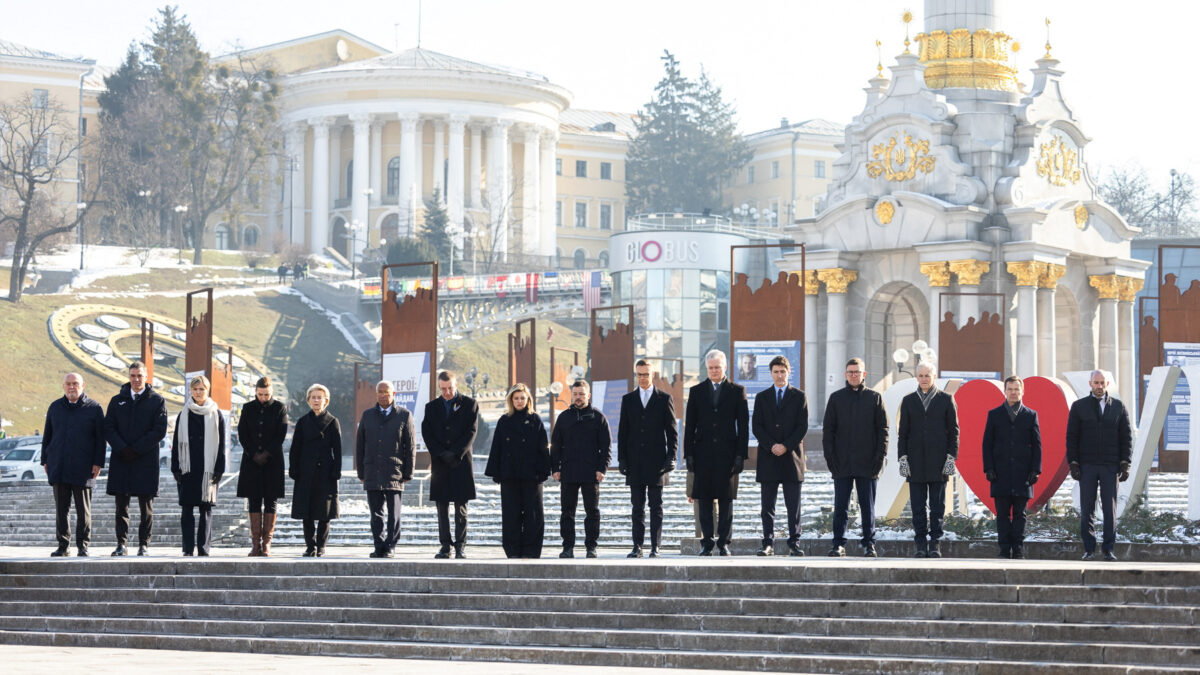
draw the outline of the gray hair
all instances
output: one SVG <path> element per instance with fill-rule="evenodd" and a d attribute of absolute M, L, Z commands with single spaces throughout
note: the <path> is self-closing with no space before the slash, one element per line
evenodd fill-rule
<path fill-rule="evenodd" d="M 331 399 L 330 392 L 328 388 L 324 385 L 317 383 L 310 386 L 306 391 L 305 400 L 309 398 L 314 391 L 319 391 L 323 393 L 327 400 Z"/>
<path fill-rule="evenodd" d="M 1094 369 L 1089 375 L 1089 381 L 1095 377 L 1098 374 L 1104 377 L 1106 385 L 1111 385 L 1113 381 L 1111 375 L 1108 371 L 1100 369 Z"/>
<path fill-rule="evenodd" d="M 937 374 L 937 370 L 935 365 L 929 361 L 924 361 L 917 365 L 916 371 L 919 375 L 923 369 L 928 371 L 932 378 L 936 378 Z"/>
<path fill-rule="evenodd" d="M 724 352 L 717 349 L 713 349 L 706 353 L 704 360 L 706 365 L 711 361 L 715 360 L 721 362 L 722 366 L 727 366 L 727 358 Z"/>
<path fill-rule="evenodd" d="M 375 390 L 378 391 L 380 387 L 385 386 L 390 390 L 394 392 L 394 386 L 392 382 L 385 379 L 386 380 L 381 380 L 375 385 Z"/>

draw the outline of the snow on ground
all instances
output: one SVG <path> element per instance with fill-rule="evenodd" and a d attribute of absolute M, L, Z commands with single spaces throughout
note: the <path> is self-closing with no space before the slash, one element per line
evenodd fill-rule
<path fill-rule="evenodd" d="M 314 311 L 324 315 L 337 330 L 341 333 L 348 344 L 365 357 L 370 352 L 360 344 L 341 322 L 339 314 L 330 310 L 292 287 L 279 287 L 279 293 L 284 294 L 295 295 L 307 306 Z"/>

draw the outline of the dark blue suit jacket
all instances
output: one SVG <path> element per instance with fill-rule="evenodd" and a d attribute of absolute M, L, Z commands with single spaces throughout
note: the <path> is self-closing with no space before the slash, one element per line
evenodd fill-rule
<path fill-rule="evenodd" d="M 1042 450 L 1039 424 L 1036 411 L 1022 406 L 1015 419 L 1011 421 L 1004 404 L 988 412 L 982 443 L 982 454 L 985 473 L 994 473 L 995 477 L 991 482 L 990 497 L 1019 496 L 1032 498 L 1033 492 L 1029 477 L 1040 475 Z"/>

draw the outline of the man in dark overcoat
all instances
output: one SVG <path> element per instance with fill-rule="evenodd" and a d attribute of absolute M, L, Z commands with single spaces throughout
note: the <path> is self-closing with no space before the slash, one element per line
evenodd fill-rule
<path fill-rule="evenodd" d="M 105 436 L 112 453 L 107 484 L 107 494 L 115 496 L 116 546 L 112 556 L 123 556 L 127 554 L 126 546 L 130 522 L 129 508 L 131 497 L 137 496 L 140 511 L 138 556 L 147 556 L 152 533 L 153 519 L 153 501 L 158 492 L 160 469 L 159 446 L 166 434 L 168 423 L 165 400 L 146 380 L 146 367 L 141 361 L 130 363 L 128 371 L 129 382 L 109 402 L 105 417 Z"/>
<path fill-rule="evenodd" d="M 429 499 L 436 504 L 441 549 L 434 558 L 449 559 L 452 545 L 456 558 L 465 558 L 465 538 L 467 530 L 467 503 L 476 498 L 472 449 L 477 431 L 478 405 L 474 399 L 457 391 L 455 373 L 443 370 L 438 376 L 437 383 L 439 397 L 426 404 L 421 425 L 423 441 L 430 455 Z M 454 503 L 454 529 L 452 537 L 449 519 L 449 504 Z"/>
<path fill-rule="evenodd" d="M 1037 412 L 1022 405 L 1023 379 L 1012 375 L 1004 381 L 1006 402 L 988 412 L 982 442 L 982 456 L 985 474 L 991 485 L 990 494 L 995 502 L 997 517 L 997 532 L 1001 558 L 1023 558 L 1024 531 L 1026 522 L 1025 509 L 1041 472 L 1041 446 L 1040 429 Z"/>
<path fill-rule="evenodd" d="M 608 422 L 602 412 L 590 405 L 590 387 L 585 380 L 577 380 L 570 386 L 572 405 L 557 417 L 551 435 L 551 465 L 553 478 L 561 484 L 561 497 L 560 534 L 564 546 L 559 558 L 574 558 L 575 516 L 579 497 L 582 493 L 585 512 L 585 538 L 586 558 L 596 558 L 600 526 L 599 489 L 611 460 L 611 434 Z"/>
<path fill-rule="evenodd" d="M 698 506 L 702 538 L 700 556 L 712 555 L 714 540 L 713 500 L 717 501 L 719 520 L 716 526 L 716 547 L 719 555 L 728 556 L 732 525 L 732 503 L 737 495 L 738 480 L 748 454 L 749 416 L 744 387 L 726 379 L 727 357 L 721 350 L 711 350 L 705 357 L 708 379 L 690 388 L 685 417 L 684 452 L 687 469 L 694 474 L 692 496 Z"/>
<path fill-rule="evenodd" d="M 377 558 L 392 558 L 400 533 L 400 519 L 403 485 L 411 479 L 414 466 L 414 425 L 411 413 L 395 402 L 393 384 L 388 381 L 380 381 L 376 387 L 377 405 L 363 412 L 358 428 L 355 447 L 357 474 L 367 493 L 374 550 L 369 556 Z M 384 530 L 384 506 L 387 510 L 386 536 Z"/>
<path fill-rule="evenodd" d="M 935 385 L 936 373 L 933 364 L 927 361 L 919 364 L 916 373 L 918 390 L 902 398 L 898 429 L 897 447 L 900 474 L 908 481 L 915 540 L 915 557 L 939 558 L 945 508 L 945 488 L 948 477 L 954 475 L 959 443 L 959 431 L 956 405 L 953 398 Z"/>
<path fill-rule="evenodd" d="M 756 478 L 761 490 L 761 518 L 763 530 L 762 547 L 757 555 L 764 556 L 773 555 L 776 505 L 779 490 L 782 489 L 787 515 L 788 549 L 791 556 L 803 556 L 799 546 L 801 489 L 806 467 L 803 441 L 808 429 L 808 408 L 805 392 L 788 384 L 790 365 L 785 356 L 775 356 L 769 364 L 773 386 L 756 394 L 752 424 L 753 432 L 758 444 Z"/>
<path fill-rule="evenodd" d="M 91 492 L 105 460 L 104 412 L 99 403 L 84 395 L 84 379 L 77 373 L 68 373 L 63 380 L 64 395 L 49 405 L 43 429 L 41 461 L 54 495 L 56 510 L 56 532 L 58 547 L 51 555 L 56 558 L 68 555 L 70 536 L 69 510 L 72 500 L 75 504 L 77 555 L 87 557 L 91 526 Z"/>
<path fill-rule="evenodd" d="M 1098 491 L 1103 517 L 1103 532 L 1102 553 L 1105 560 L 1115 561 L 1115 517 L 1118 481 L 1123 482 L 1129 478 L 1132 453 L 1132 435 L 1129 415 L 1123 403 L 1109 394 L 1107 390 L 1111 382 L 1106 371 L 1095 370 L 1091 373 L 1089 382 L 1091 393 L 1073 403 L 1069 412 L 1066 435 L 1066 450 L 1071 476 L 1079 482 L 1080 492 L 1081 537 L 1085 550 L 1083 560 L 1094 560 L 1096 544 L 1094 521 L 1097 496 Z"/>
<path fill-rule="evenodd" d="M 845 370 L 846 386 L 831 393 L 828 399 L 823 424 L 823 448 L 825 460 L 834 480 L 833 543 L 829 555 L 835 557 L 845 556 L 845 534 L 851 490 L 857 493 L 862 529 L 861 546 L 864 557 L 876 557 L 874 513 L 877 482 L 885 463 L 888 438 L 888 422 L 881 395 L 864 384 L 866 373 L 864 361 L 856 356 L 848 361 Z"/>
<path fill-rule="evenodd" d="M 670 394 L 653 386 L 650 364 L 641 358 L 635 365 L 636 389 L 622 397 L 618 429 L 618 467 L 630 489 L 632 509 L 631 514 L 633 547 L 627 558 L 641 558 L 645 535 L 645 508 L 648 500 L 650 511 L 650 557 L 659 557 L 663 518 L 663 488 L 668 482 L 669 473 L 674 469 L 678 450 L 678 432 L 673 400 Z"/>

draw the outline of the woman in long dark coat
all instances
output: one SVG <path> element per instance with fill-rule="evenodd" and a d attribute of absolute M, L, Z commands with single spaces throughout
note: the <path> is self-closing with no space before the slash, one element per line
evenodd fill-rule
<path fill-rule="evenodd" d="M 257 381 L 255 399 L 242 407 L 237 429 L 243 450 L 239 474 L 237 496 L 247 498 L 252 541 L 250 556 L 269 556 L 277 515 L 277 500 L 284 496 L 284 468 L 283 449 L 288 423 L 286 407 L 272 396 L 272 384 L 269 378 L 262 377 Z"/>
<path fill-rule="evenodd" d="M 226 422 L 213 399 L 209 398 L 210 384 L 206 376 L 198 375 L 189 382 L 190 398 L 177 418 L 172 445 L 171 470 L 176 480 L 181 511 L 182 546 L 184 556 L 191 556 L 196 548 L 200 556 L 208 556 L 211 548 L 211 510 L 216 501 L 217 488 L 226 467 Z M 198 526 L 194 515 L 197 508 L 200 514 Z"/>
<path fill-rule="evenodd" d="M 305 557 L 323 557 L 329 533 L 329 521 L 338 517 L 338 483 L 341 477 L 342 447 L 339 421 L 326 410 L 330 399 L 328 388 L 316 383 L 307 390 L 306 398 L 311 410 L 297 421 L 289 454 L 289 475 L 294 481 L 291 518 L 302 519 L 306 546 Z"/>
<path fill-rule="evenodd" d="M 485 474 L 501 485 L 502 541 L 507 558 L 540 558 L 544 534 L 543 483 L 552 472 L 546 432 L 541 419 L 531 408 L 532 402 L 528 387 L 519 383 L 510 389 L 506 398 L 506 413 L 497 421 Z"/>

